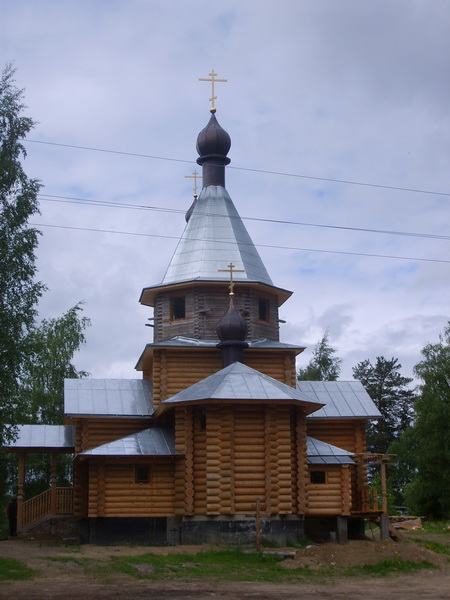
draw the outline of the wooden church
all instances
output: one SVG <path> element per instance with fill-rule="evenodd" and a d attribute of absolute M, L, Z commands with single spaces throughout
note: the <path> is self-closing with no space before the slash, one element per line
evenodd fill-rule
<path fill-rule="evenodd" d="M 8 449 L 19 454 L 18 497 L 18 530 L 25 532 L 49 522 L 55 531 L 65 519 L 71 519 L 82 542 L 160 544 L 223 543 L 250 544 L 256 539 L 284 544 L 308 534 L 345 541 L 349 533 L 361 531 L 364 517 L 386 514 L 385 500 L 379 507 L 376 496 L 369 497 L 366 464 L 372 457 L 366 454 L 365 435 L 367 421 L 381 416 L 359 381 L 316 382 L 296 381 L 296 357 L 305 347 L 283 343 L 279 338 L 279 308 L 292 294 L 273 283 L 225 187 L 225 173 L 231 141 L 228 133 L 219 125 L 213 105 L 208 123 L 197 137 L 198 164 L 202 166 L 202 190 L 186 214 L 187 224 L 161 283 L 143 288 L 140 303 L 153 308 L 154 338 L 144 349 L 135 366 L 142 378 L 130 380 L 75 379 L 65 381 L 65 424 L 61 426 L 29 425 L 20 427 L 18 438 Z M 54 458 L 51 489 L 39 496 L 23 502 L 27 452 L 50 452 Z M 73 488 L 56 487 L 56 456 L 62 452 L 73 453 Z"/>

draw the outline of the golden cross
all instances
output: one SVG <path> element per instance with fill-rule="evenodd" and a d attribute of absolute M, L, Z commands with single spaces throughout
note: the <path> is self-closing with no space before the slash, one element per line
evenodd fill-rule
<path fill-rule="evenodd" d="M 202 177 L 194 170 L 192 174 L 192 175 L 185 176 L 185 178 L 193 178 L 194 180 L 194 198 L 196 198 L 198 197 L 197 190 L 197 179 L 201 179 Z"/>
<path fill-rule="evenodd" d="M 225 79 L 218 79 L 216 78 L 217 74 L 212 70 L 212 71 L 213 72 L 209 73 L 210 78 L 199 78 L 199 81 L 204 81 L 211 82 L 212 86 L 212 97 L 208 100 L 212 102 L 212 105 L 210 109 L 210 112 L 214 113 L 216 112 L 216 108 L 214 106 L 214 100 L 218 98 L 214 94 L 214 86 L 215 82 L 227 82 L 227 80 Z"/>
<path fill-rule="evenodd" d="M 233 273 L 236 273 L 245 272 L 245 270 L 242 270 L 234 269 L 235 265 L 234 265 L 230 262 L 227 269 L 218 269 L 218 272 L 229 272 L 230 276 L 230 283 L 229 290 L 230 290 L 229 294 L 230 296 L 234 296 L 234 290 L 233 292 L 234 286 L 233 277 Z"/>

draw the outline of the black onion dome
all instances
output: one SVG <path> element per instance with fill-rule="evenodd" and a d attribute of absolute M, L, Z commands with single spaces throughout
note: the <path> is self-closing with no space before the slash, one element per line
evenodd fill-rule
<path fill-rule="evenodd" d="M 197 140 L 197 151 L 200 157 L 209 156 L 221 156 L 225 157 L 229 151 L 231 146 L 231 139 L 229 135 L 219 124 L 213 112 L 208 124 L 199 134 Z"/>
<path fill-rule="evenodd" d="M 233 297 L 230 297 L 230 304 L 225 314 L 218 322 L 216 331 L 221 342 L 243 342 L 246 338 L 248 329 L 246 321 L 235 307 L 234 304 Z"/>

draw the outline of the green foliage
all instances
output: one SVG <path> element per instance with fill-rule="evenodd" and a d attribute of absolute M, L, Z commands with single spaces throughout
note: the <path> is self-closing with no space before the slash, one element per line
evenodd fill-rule
<path fill-rule="evenodd" d="M 0 557 L 0 581 L 23 580 L 32 579 L 37 573 L 36 571 L 28 567 L 21 562 L 17 560 L 9 558 L 4 558 Z"/>
<path fill-rule="evenodd" d="M 338 379 L 340 373 L 342 360 L 335 356 L 336 350 L 329 345 L 329 336 L 327 331 L 314 348 L 313 357 L 305 368 L 300 368 L 297 377 L 298 380 L 320 381 L 334 381 Z"/>
<path fill-rule="evenodd" d="M 413 414 L 414 391 L 408 388 L 413 379 L 404 377 L 400 373 L 401 365 L 396 357 L 388 360 L 383 357 L 377 357 L 375 366 L 367 359 L 357 364 L 353 369 L 353 374 L 356 379 L 360 380 L 380 411 L 382 418 L 377 422 L 369 423 L 367 433 L 367 448 L 372 452 L 385 454 L 390 446 L 410 424 Z"/>
<path fill-rule="evenodd" d="M 445 534 L 450 536 L 450 521 L 446 520 L 436 520 L 430 521 L 425 519 L 422 523 L 422 528 L 425 532 L 430 533 L 434 533 Z"/>
<path fill-rule="evenodd" d="M 413 425 L 404 434 L 398 443 L 398 452 L 400 460 L 407 464 L 414 476 L 406 488 L 406 501 L 411 511 L 417 514 L 426 516 L 432 519 L 446 518 L 450 516 L 450 321 L 437 344 L 428 344 L 422 351 L 423 360 L 415 368 L 416 375 L 423 380 L 414 406 L 416 417 Z"/>
<path fill-rule="evenodd" d="M 21 404 L 24 411 L 21 419 L 22 423 L 63 424 L 63 417 L 64 378 L 79 378 L 88 376 L 87 371 L 78 371 L 72 363 L 74 355 L 85 342 L 85 330 L 90 324 L 90 320 L 86 317 L 81 317 L 82 307 L 79 302 L 60 317 L 42 321 L 29 335 L 29 352 L 24 362 L 24 371 L 21 384 L 21 392 L 23 399 Z"/>
<path fill-rule="evenodd" d="M 40 187 L 39 181 L 28 178 L 23 169 L 21 159 L 27 156 L 22 141 L 33 127 L 35 123 L 29 117 L 21 116 L 25 107 L 22 101 L 24 91 L 15 88 L 14 71 L 12 65 L 7 65 L 0 79 L 0 279 L 0 445 L 14 435 L 14 430 L 4 426 L 14 422 L 19 403 L 18 392 L 24 359 L 28 353 L 28 334 L 32 330 L 36 314 L 36 305 L 45 288 L 42 283 L 33 281 L 36 273 L 35 252 L 38 242 L 38 231 L 28 226 L 28 219 L 39 212 L 37 197 Z"/>
<path fill-rule="evenodd" d="M 150 553 L 136 556 L 111 556 L 108 562 L 79 557 L 46 557 L 46 560 L 63 563 L 74 563 L 83 568 L 85 573 L 105 577 L 116 573 L 125 574 L 134 578 L 154 581 L 179 579 L 180 580 L 204 579 L 215 581 L 228 581 L 245 582 L 260 581 L 278 583 L 292 583 L 306 580 L 318 583 L 329 583 L 331 578 L 355 576 L 387 576 L 393 574 L 407 574 L 422 569 L 435 568 L 427 561 L 416 562 L 387 559 L 372 564 L 350 567 L 329 566 L 325 564 L 313 569 L 308 566 L 287 569 L 280 564 L 284 559 L 280 556 L 263 553 L 247 552 L 240 550 L 221 550 L 188 554 L 171 554 L 163 555 Z"/>
<path fill-rule="evenodd" d="M 425 560 L 417 562 L 403 560 L 387 559 L 383 559 L 374 564 L 369 564 L 347 568 L 345 571 L 345 575 L 350 576 L 354 575 L 373 576 L 383 577 L 394 574 L 401 574 L 405 575 L 424 569 L 433 569 L 437 567 Z"/>
<path fill-rule="evenodd" d="M 414 540 L 425 548 L 439 554 L 443 554 L 449 556 L 450 556 L 450 547 L 448 544 L 444 544 L 434 541 L 427 540 L 423 540 L 416 538 Z"/>
<path fill-rule="evenodd" d="M 64 378 L 79 378 L 88 376 L 87 371 L 78 371 L 72 363 L 73 357 L 85 340 L 85 330 L 90 324 L 90 319 L 81 316 L 82 307 L 79 302 L 60 317 L 44 321 L 29 334 L 29 353 L 24 362 L 20 393 L 22 400 L 20 404 L 22 411 L 18 419 L 19 423 L 46 424 L 63 424 Z M 27 461 L 25 488 L 26 500 L 50 488 L 51 478 L 51 458 L 49 454 L 28 454 Z M 68 455 L 58 455 L 57 485 L 64 487 L 71 485 L 72 457 Z"/>

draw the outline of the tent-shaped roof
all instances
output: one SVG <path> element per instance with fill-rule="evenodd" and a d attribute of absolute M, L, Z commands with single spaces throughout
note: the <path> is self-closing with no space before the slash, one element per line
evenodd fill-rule
<path fill-rule="evenodd" d="M 195 384 L 162 402 L 158 408 L 157 412 L 182 403 L 198 403 L 203 401 L 216 402 L 224 401 L 231 402 L 237 402 L 241 401 L 259 403 L 286 402 L 302 404 L 308 414 L 317 410 L 323 405 L 298 390 L 280 382 L 241 363 L 236 362 L 231 365 Z"/>
<path fill-rule="evenodd" d="M 307 439 L 307 458 L 309 464 L 354 464 L 351 453 L 346 450 L 308 436 Z"/>
<path fill-rule="evenodd" d="M 8 444 L 7 448 L 12 451 L 25 449 L 30 451 L 39 452 L 49 452 L 53 450 L 59 450 L 62 452 L 73 452 L 75 444 L 74 441 L 74 426 L 68 426 L 33 424 L 21 425 L 17 426 L 17 435 L 16 439 Z"/>
<path fill-rule="evenodd" d="M 134 379 L 66 379 L 64 383 L 64 413 L 69 416 L 93 416 L 148 417 L 153 413 L 152 402 L 152 386 L 150 380 Z"/>
<path fill-rule="evenodd" d="M 175 436 L 172 430 L 164 428 L 150 428 L 132 435 L 113 441 L 80 453 L 83 456 L 168 456 L 181 455 L 181 453 L 175 450 Z"/>
<path fill-rule="evenodd" d="M 360 381 L 297 381 L 297 389 L 306 394 L 310 399 L 323 404 L 323 408 L 314 413 L 310 418 L 380 418 L 381 414 L 371 398 Z"/>
<path fill-rule="evenodd" d="M 258 282 L 273 286 L 272 281 L 240 217 L 226 189 L 221 186 L 211 185 L 203 188 L 184 232 L 163 279 L 163 284 L 171 284 L 184 281 L 197 280 L 229 280 L 229 273 L 219 271 L 231 262 L 235 265 L 236 270 L 243 270 L 234 274 L 234 280 Z"/>

